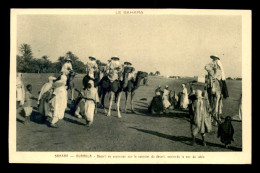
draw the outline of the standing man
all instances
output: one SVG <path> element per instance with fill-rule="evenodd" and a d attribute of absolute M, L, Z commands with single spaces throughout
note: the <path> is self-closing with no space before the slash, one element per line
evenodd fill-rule
<path fill-rule="evenodd" d="M 90 62 L 89 60 L 87 63 L 86 71 L 88 75 L 92 78 L 96 77 L 95 76 L 94 74 L 97 72 L 98 68 L 98 66 L 96 62 L 96 58 L 91 56 L 89 58 Z"/>
<path fill-rule="evenodd" d="M 18 107 L 23 105 L 24 104 L 25 94 L 25 90 L 24 85 L 22 81 L 22 75 L 21 73 L 17 73 L 16 82 L 16 108 L 18 108 Z"/>
<path fill-rule="evenodd" d="M 213 67 L 216 75 L 216 77 L 220 83 L 222 90 L 223 98 L 225 98 L 229 97 L 228 91 L 226 83 L 226 79 L 224 69 L 221 62 L 219 57 L 214 55 L 211 55 L 210 57 L 212 60 Z"/>

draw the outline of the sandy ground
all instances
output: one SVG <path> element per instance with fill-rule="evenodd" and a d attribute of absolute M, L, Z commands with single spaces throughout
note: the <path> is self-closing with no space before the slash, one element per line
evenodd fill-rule
<path fill-rule="evenodd" d="M 181 91 L 181 84 L 194 79 L 170 79 L 159 77 L 149 77 L 149 85 L 140 87 L 136 92 L 134 103 L 136 114 L 121 112 L 122 118 L 117 118 L 117 114 L 114 110 L 111 117 L 107 117 L 102 109 L 98 109 L 98 113 L 94 116 L 94 124 L 90 127 L 85 127 L 85 119 L 79 119 L 69 114 L 69 109 L 67 109 L 64 119 L 58 122 L 59 129 L 49 128 L 46 124 L 42 122 L 36 106 L 36 101 L 33 101 L 34 111 L 30 118 L 30 122 L 26 124 L 22 123 L 24 119 L 19 113 L 20 109 L 17 112 L 17 151 L 215 151 L 242 151 L 242 122 L 232 121 L 235 130 L 234 141 L 229 149 L 225 149 L 217 136 L 217 127 L 213 127 L 213 131 L 206 136 L 207 146 L 205 147 L 201 145 L 201 137 L 197 135 L 197 144 L 193 146 L 190 145 L 191 136 L 190 133 L 190 126 L 188 116 L 188 111 L 184 110 L 169 110 L 166 115 L 151 115 L 147 113 L 148 106 L 154 94 L 154 90 L 160 84 L 163 88 L 167 83 L 170 89 L 177 92 Z M 223 116 L 232 116 L 236 114 L 238 110 L 238 100 L 242 90 L 241 81 L 227 81 L 230 97 L 224 101 Z M 47 79 L 50 74 L 23 74 L 23 80 L 25 84 L 31 83 L 33 87 L 33 94 L 38 97 L 38 92 Z M 81 89 L 82 75 L 78 75 L 75 79 L 76 88 Z M 121 99 L 121 108 L 123 111 L 125 99 L 124 93 Z M 130 101 L 128 107 L 130 110 Z M 106 106 L 108 104 L 106 99 Z"/>

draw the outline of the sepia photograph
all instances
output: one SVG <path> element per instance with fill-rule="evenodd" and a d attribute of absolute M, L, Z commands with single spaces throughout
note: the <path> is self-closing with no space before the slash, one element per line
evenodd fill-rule
<path fill-rule="evenodd" d="M 160 9 L 11 9 L 10 91 L 9 114 L 9 163 L 73 163 L 88 164 L 92 163 L 105 164 L 110 163 L 121 164 L 148 163 L 159 164 L 189 163 L 222 164 L 251 164 L 251 158 L 251 24 L 251 10 Z"/>

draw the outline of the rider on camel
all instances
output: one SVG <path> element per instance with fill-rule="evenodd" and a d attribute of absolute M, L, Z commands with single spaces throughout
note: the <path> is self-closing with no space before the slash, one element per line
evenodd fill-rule
<path fill-rule="evenodd" d="M 66 70 L 70 71 L 73 70 L 72 67 L 72 61 L 67 55 L 65 58 L 65 62 L 62 67 L 61 72 L 64 72 Z"/>
<path fill-rule="evenodd" d="M 94 78 L 95 74 L 94 76 L 95 71 L 96 73 L 98 69 L 98 66 L 96 62 L 96 58 L 91 56 L 89 58 L 90 62 L 89 60 L 87 63 L 86 71 L 88 75 L 89 74 L 90 77 L 93 78 Z"/>
<path fill-rule="evenodd" d="M 214 55 L 211 55 L 210 57 L 212 60 L 212 64 L 216 75 L 215 76 L 216 78 L 219 82 L 222 89 L 223 98 L 225 98 L 229 97 L 227 86 L 225 81 L 226 79 L 224 70 L 221 62 L 219 57 Z"/>
<path fill-rule="evenodd" d="M 106 70 L 106 74 L 107 74 L 110 81 L 112 82 L 116 80 L 121 80 L 122 82 L 122 78 L 118 76 L 118 73 L 122 71 L 122 66 L 120 65 L 120 61 L 118 60 L 121 60 L 117 57 L 112 57 L 110 62 L 108 64 Z"/>
<path fill-rule="evenodd" d="M 132 67 L 132 63 L 128 62 L 124 62 L 123 67 L 124 68 L 131 68 L 131 71 L 128 75 L 128 82 L 130 80 L 134 80 L 135 78 L 134 70 L 135 71 L 134 67 Z"/>

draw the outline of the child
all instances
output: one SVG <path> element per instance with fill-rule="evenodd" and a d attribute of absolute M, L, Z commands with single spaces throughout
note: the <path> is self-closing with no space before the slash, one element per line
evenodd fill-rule
<path fill-rule="evenodd" d="M 29 118 L 32 112 L 31 98 L 32 99 L 36 97 L 33 97 L 31 91 L 32 93 L 32 85 L 30 84 L 29 83 L 26 87 L 25 97 L 24 101 L 23 108 L 25 114 L 25 118 L 24 122 L 25 124 L 28 120 L 29 122 Z"/>
<path fill-rule="evenodd" d="M 224 119 L 226 120 L 221 124 L 219 125 L 218 130 L 218 136 L 216 137 L 220 137 L 221 142 L 224 143 L 226 149 L 227 147 L 228 149 L 228 145 L 232 143 L 230 142 L 235 140 L 233 138 L 234 133 L 234 129 L 231 123 L 231 118 L 232 117 L 228 116 Z"/>
<path fill-rule="evenodd" d="M 80 94 L 82 99 L 80 100 L 75 113 L 75 116 L 80 117 L 80 114 L 83 115 L 86 121 L 86 126 L 88 127 L 92 125 L 93 124 L 94 114 L 94 110 L 95 112 L 97 102 L 99 102 L 99 98 L 98 95 L 97 90 L 94 86 L 94 84 L 93 80 L 90 80 L 89 83 L 83 83 L 84 85 L 83 91 Z"/>

